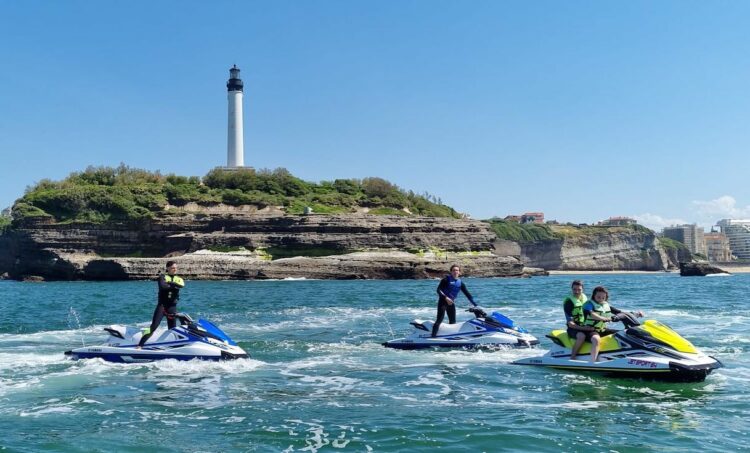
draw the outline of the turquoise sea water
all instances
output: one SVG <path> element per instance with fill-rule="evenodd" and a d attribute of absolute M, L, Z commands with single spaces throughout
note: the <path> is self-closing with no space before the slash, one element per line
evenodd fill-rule
<path fill-rule="evenodd" d="M 243 451 L 410 451 L 615 451 L 730 451 L 750 448 L 750 341 L 748 302 L 750 275 L 715 278 L 682 278 L 673 274 L 642 275 L 582 275 L 588 294 L 597 283 L 609 287 L 612 305 L 625 309 L 643 309 L 649 317 L 661 320 L 726 365 L 702 383 L 674 384 L 607 378 L 509 364 L 517 358 L 544 353 L 550 342 L 543 335 L 562 324 L 561 302 L 574 276 L 556 276 L 527 279 L 467 279 L 467 285 L 483 307 L 501 310 L 543 340 L 538 350 L 464 351 L 400 351 L 383 348 L 381 342 L 410 332 L 409 320 L 434 318 L 436 281 L 304 281 L 188 282 L 179 306 L 183 312 L 213 320 L 251 354 L 253 359 L 219 363 L 161 361 L 149 364 L 111 364 L 99 360 L 71 361 L 62 356 L 65 349 L 104 342 L 106 334 L 101 328 L 117 322 L 146 326 L 154 307 L 155 282 L 114 282 L 0 283 L 0 448 L 9 451 L 177 451 L 200 452 Z M 70 318 L 71 307 L 80 316 L 80 328 Z M 459 320 L 470 315 L 459 310 Z"/>

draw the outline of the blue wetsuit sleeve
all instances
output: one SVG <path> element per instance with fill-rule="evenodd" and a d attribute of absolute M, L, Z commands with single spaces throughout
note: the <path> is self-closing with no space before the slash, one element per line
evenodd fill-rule
<path fill-rule="evenodd" d="M 461 290 L 471 303 L 475 306 L 477 305 L 474 301 L 472 296 L 468 291 L 464 283 L 462 281 L 461 286 Z"/>
<path fill-rule="evenodd" d="M 588 302 L 586 302 L 583 306 L 583 311 L 585 316 L 587 317 L 590 315 L 594 308 L 592 303 Z"/>

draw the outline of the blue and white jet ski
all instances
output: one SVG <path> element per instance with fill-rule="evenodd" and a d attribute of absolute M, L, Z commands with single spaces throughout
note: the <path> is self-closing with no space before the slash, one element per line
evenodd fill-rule
<path fill-rule="evenodd" d="M 434 322 L 415 319 L 410 323 L 416 330 L 410 335 L 404 338 L 396 339 L 383 343 L 383 346 L 400 349 L 419 349 L 435 347 L 492 348 L 505 348 L 528 347 L 539 344 L 539 339 L 529 334 L 527 330 L 516 325 L 514 321 L 498 312 L 493 312 L 489 315 L 480 307 L 472 307 L 466 310 L 474 314 L 476 318 L 455 324 L 441 323 L 436 337 L 431 336 Z"/>
<path fill-rule="evenodd" d="M 209 321 L 202 319 L 195 322 L 187 314 L 176 314 L 181 324 L 173 329 L 158 328 L 141 349 L 136 347 L 145 331 L 136 327 L 112 325 L 103 329 L 110 334 L 106 344 L 97 346 L 86 346 L 65 352 L 66 355 L 74 359 L 100 358 L 110 362 L 131 363 L 151 362 L 156 360 L 173 359 L 185 361 L 194 359 L 215 361 L 247 358 L 248 354 L 224 332 Z"/>

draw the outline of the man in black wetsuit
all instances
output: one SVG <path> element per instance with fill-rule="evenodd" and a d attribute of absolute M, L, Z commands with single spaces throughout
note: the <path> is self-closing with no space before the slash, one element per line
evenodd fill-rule
<path fill-rule="evenodd" d="M 455 324 L 456 320 L 456 311 L 454 301 L 460 290 L 475 307 L 476 305 L 473 298 L 460 278 L 460 267 L 455 264 L 450 267 L 450 274 L 443 278 L 440 282 L 437 291 L 439 297 L 437 308 L 437 317 L 432 329 L 432 337 L 436 337 L 446 312 L 447 312 L 449 320 L 449 324 Z"/>
<path fill-rule="evenodd" d="M 164 316 L 166 315 L 169 329 L 176 327 L 177 302 L 179 298 L 179 291 L 185 284 L 183 279 L 176 275 L 177 267 L 173 260 L 166 263 L 166 273 L 159 274 L 158 283 L 158 302 L 154 312 L 151 325 L 147 332 L 143 334 L 137 347 L 141 348 L 151 336 L 160 324 Z"/>

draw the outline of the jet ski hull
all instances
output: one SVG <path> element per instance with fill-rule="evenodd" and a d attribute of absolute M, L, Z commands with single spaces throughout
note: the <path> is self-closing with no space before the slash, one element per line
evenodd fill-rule
<path fill-rule="evenodd" d="M 490 317 L 480 309 L 474 309 L 478 317 L 459 324 L 441 324 L 437 337 L 431 337 L 433 321 L 414 320 L 410 324 L 416 329 L 413 333 L 406 337 L 382 343 L 385 347 L 410 350 L 436 348 L 494 349 L 505 348 L 521 348 L 530 347 L 538 344 L 539 340 L 521 328 L 514 325 L 513 321 L 495 312 Z"/>
<path fill-rule="evenodd" d="M 583 355 L 581 360 L 571 360 L 567 358 L 554 358 L 546 356 L 535 358 L 529 358 L 517 360 L 512 364 L 547 367 L 562 370 L 600 374 L 607 377 L 617 377 L 674 382 L 702 382 L 713 370 L 722 367 L 721 362 L 709 356 L 697 357 L 689 361 L 678 362 L 667 358 L 647 357 L 607 359 L 605 355 L 601 355 L 603 361 L 592 363 Z"/>
<path fill-rule="evenodd" d="M 492 349 L 493 348 L 527 348 L 539 344 L 539 340 L 527 340 L 515 339 L 515 342 L 504 339 L 500 341 L 496 340 L 486 341 L 447 340 L 438 338 L 423 338 L 414 340 L 406 338 L 393 340 L 383 343 L 383 346 L 398 349 L 410 350 L 436 348 Z"/>
<path fill-rule="evenodd" d="M 110 326 L 104 329 L 110 336 L 107 344 L 73 349 L 64 354 L 73 359 L 86 359 L 99 358 L 107 361 L 121 363 L 142 363 L 170 359 L 183 361 L 194 360 L 204 360 L 215 361 L 247 358 L 248 354 L 215 325 L 202 319 L 196 323 L 185 315 L 179 315 L 185 318 L 187 323 L 169 330 L 157 329 L 142 348 L 136 348 L 144 332 L 137 328 L 118 325 Z"/>
<path fill-rule="evenodd" d="M 543 356 L 517 360 L 512 364 L 537 366 L 574 371 L 597 373 L 611 377 L 628 377 L 676 382 L 701 382 L 714 370 L 723 366 L 720 361 L 697 350 L 692 344 L 658 321 L 649 320 L 642 326 L 619 331 L 601 338 L 601 349 L 596 364 L 590 361 L 591 343 L 585 343 L 575 360 L 570 360 L 572 341 L 564 331 L 555 331 L 547 336 L 555 342 L 549 352 Z"/>
<path fill-rule="evenodd" d="M 84 347 L 64 352 L 64 354 L 72 359 L 88 359 L 99 358 L 109 362 L 122 363 L 143 363 L 170 359 L 182 361 L 195 360 L 220 361 L 225 360 L 231 360 L 250 357 L 243 351 L 240 353 L 233 353 L 220 350 L 218 354 L 213 351 L 202 353 L 195 352 L 191 353 L 183 353 L 177 354 L 172 352 L 166 353 L 158 350 L 136 349 L 132 347 Z"/>

